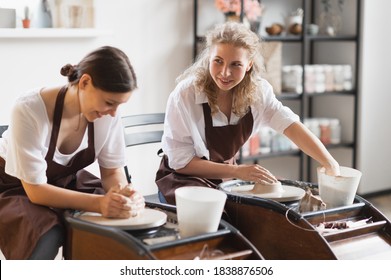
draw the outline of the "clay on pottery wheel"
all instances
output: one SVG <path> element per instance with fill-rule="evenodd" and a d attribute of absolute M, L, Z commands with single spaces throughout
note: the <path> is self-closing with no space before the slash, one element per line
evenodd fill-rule
<path fill-rule="evenodd" d="M 282 192 L 283 190 L 281 183 L 279 181 L 275 183 L 255 183 L 254 187 L 252 190 L 252 192 L 257 194 L 272 193 Z"/>

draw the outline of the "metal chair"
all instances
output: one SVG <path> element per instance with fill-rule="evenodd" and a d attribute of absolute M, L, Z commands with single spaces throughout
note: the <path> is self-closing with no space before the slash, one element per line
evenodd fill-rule
<path fill-rule="evenodd" d="M 163 133 L 163 127 L 165 115 L 164 113 L 152 113 L 150 114 L 130 115 L 122 117 L 122 122 L 124 131 L 125 145 L 127 148 L 136 146 L 149 144 L 156 143 L 160 143 Z M 131 175 L 129 171 L 127 164 L 124 168 L 127 179 L 130 184 L 131 181 Z M 150 196 L 146 196 L 146 200 L 151 200 L 157 202 L 159 201 L 156 194 Z"/>

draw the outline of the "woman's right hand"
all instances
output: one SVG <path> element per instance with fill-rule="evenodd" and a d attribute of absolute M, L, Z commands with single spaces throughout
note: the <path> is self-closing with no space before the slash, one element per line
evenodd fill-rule
<path fill-rule="evenodd" d="M 104 196 L 101 200 L 100 203 L 101 214 L 105 217 L 110 218 L 127 218 L 137 216 L 143 210 L 145 206 L 145 202 L 143 197 L 137 192 L 126 187 L 126 189 L 122 189 L 119 187 L 112 187 Z"/>
<path fill-rule="evenodd" d="M 275 183 L 278 181 L 276 178 L 270 171 L 263 167 L 257 164 L 245 165 L 247 164 L 244 164 L 237 166 L 237 178 L 245 181 L 249 181 L 261 183 Z"/>

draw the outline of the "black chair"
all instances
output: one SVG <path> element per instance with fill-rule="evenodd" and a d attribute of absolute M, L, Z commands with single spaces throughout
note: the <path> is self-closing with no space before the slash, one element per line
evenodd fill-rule
<path fill-rule="evenodd" d="M 0 138 L 2 138 L 2 134 L 8 129 L 8 125 L 0 125 Z"/>
<path fill-rule="evenodd" d="M 125 145 L 127 148 L 136 146 L 156 143 L 160 143 L 162 138 L 163 132 L 163 127 L 165 115 L 164 113 L 149 113 L 151 114 L 130 115 L 122 117 L 122 122 L 124 131 Z M 125 172 L 128 182 L 131 182 L 131 175 L 127 166 L 127 164 L 124 168 Z M 156 195 L 146 196 L 146 200 L 158 202 L 157 193 Z"/>

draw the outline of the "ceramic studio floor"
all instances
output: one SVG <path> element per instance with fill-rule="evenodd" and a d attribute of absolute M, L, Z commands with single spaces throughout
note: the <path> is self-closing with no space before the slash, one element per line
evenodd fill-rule
<path fill-rule="evenodd" d="M 391 193 L 388 193 L 390 194 L 386 194 L 372 197 L 366 199 L 371 203 L 378 209 L 390 220 L 391 220 Z M 60 248 L 60 252 L 56 258 L 57 260 L 61 259 L 62 254 L 62 250 Z M 0 250 L 0 260 L 5 260 L 5 259 L 4 255 L 3 255 Z"/>

